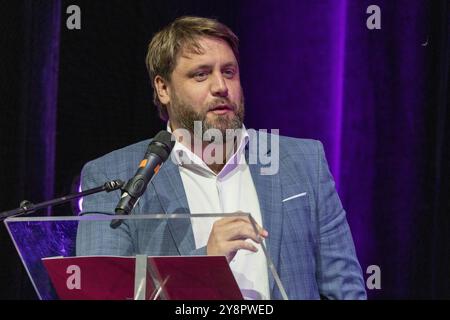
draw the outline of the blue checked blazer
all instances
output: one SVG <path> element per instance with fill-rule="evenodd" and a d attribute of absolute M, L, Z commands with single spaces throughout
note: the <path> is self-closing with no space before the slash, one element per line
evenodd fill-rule
<path fill-rule="evenodd" d="M 279 172 L 273 175 L 260 175 L 261 162 L 249 165 L 258 196 L 264 226 L 270 234 L 266 241 L 267 249 L 283 284 L 289 299 L 365 299 L 366 295 L 361 268 L 357 259 L 351 233 L 326 160 L 322 144 L 318 141 L 279 136 Z M 176 219 L 143 224 L 141 220 L 129 220 L 116 230 L 109 229 L 109 224 L 80 224 L 77 237 L 77 255 L 117 255 L 128 256 L 137 254 L 158 255 L 206 255 L 206 248 L 196 249 L 193 232 L 189 219 Z M 157 213 L 190 213 L 186 196 L 178 168 L 169 158 L 154 177 L 132 214 Z M 85 165 L 82 171 L 82 190 L 98 186 L 109 180 L 118 179 L 126 181 L 134 175 L 150 141 L 146 140 L 112 152 Z M 119 199 L 120 191 L 87 196 L 83 200 L 83 213 L 113 213 Z M 269 270 L 269 282 L 272 299 L 280 299 L 281 295 Z M 259 143 L 266 143 L 268 155 L 270 151 L 270 135 L 259 132 L 256 136 Z M 247 159 L 251 158 L 251 148 L 247 147 L 246 152 Z"/>

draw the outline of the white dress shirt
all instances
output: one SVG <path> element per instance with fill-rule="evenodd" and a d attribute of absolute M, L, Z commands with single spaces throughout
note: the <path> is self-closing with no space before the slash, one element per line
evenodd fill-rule
<path fill-rule="evenodd" d="M 249 138 L 244 126 L 241 134 L 236 137 L 237 151 L 230 157 L 221 171 L 217 174 L 208 167 L 204 161 L 183 144 L 177 141 L 172 151 L 173 160 L 177 162 L 191 213 L 233 213 L 238 211 L 249 212 L 260 226 L 263 226 L 258 198 L 251 174 L 245 158 L 245 148 Z M 262 248 L 251 240 L 246 241 L 252 241 L 259 251 L 255 253 L 241 248 L 230 263 L 230 267 L 245 299 L 269 299 L 269 289 L 267 265 Z M 218 218 L 191 218 L 196 248 L 206 247 L 213 224 Z M 166 129 L 171 132 L 170 123 Z"/>

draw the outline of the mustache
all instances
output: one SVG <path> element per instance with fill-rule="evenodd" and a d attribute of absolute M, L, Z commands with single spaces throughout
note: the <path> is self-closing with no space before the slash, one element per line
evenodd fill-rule
<path fill-rule="evenodd" d="M 234 111 L 238 110 L 238 106 L 237 104 L 232 102 L 227 99 L 218 99 L 208 104 L 208 111 L 211 111 L 220 108 L 227 108 L 233 111 Z"/>

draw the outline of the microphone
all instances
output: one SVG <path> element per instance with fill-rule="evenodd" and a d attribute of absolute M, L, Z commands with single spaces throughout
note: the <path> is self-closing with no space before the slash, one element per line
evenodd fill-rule
<path fill-rule="evenodd" d="M 146 190 L 148 184 L 152 178 L 158 171 L 163 162 L 167 160 L 176 142 L 172 138 L 172 134 L 162 129 L 154 138 L 150 143 L 143 159 L 140 163 L 139 167 L 133 178 L 129 180 L 123 188 L 121 197 L 115 209 L 115 213 L 118 215 L 128 215 Z M 121 225 L 122 221 L 123 220 L 115 219 L 111 221 L 111 228 L 115 229 Z"/>

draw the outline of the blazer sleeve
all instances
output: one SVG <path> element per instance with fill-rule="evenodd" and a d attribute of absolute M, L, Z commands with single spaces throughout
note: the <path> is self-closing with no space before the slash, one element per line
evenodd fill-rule
<path fill-rule="evenodd" d="M 342 205 L 336 190 L 334 181 L 329 169 L 322 143 L 317 140 L 318 158 L 318 181 L 317 204 L 319 228 L 318 271 L 318 282 L 320 295 L 328 299 L 366 299 L 366 293 L 362 271 L 357 258 L 354 244 L 349 226 L 346 217 L 346 213 Z"/>
<path fill-rule="evenodd" d="M 124 221 L 121 226 L 116 229 L 110 228 L 110 221 L 83 220 L 79 222 L 77 231 L 76 248 L 76 252 L 77 256 L 96 255 L 129 256 L 134 254 L 135 250 L 134 246 L 132 224 L 128 221 Z M 106 215 L 112 215 L 120 197 L 120 189 L 109 193 L 103 192 L 87 196 L 83 198 L 81 215 L 101 214 Z M 107 181 L 112 180 L 102 170 L 98 168 L 95 162 L 90 162 L 84 166 L 81 175 L 81 182 L 82 190 L 85 190 L 103 185 Z"/>

